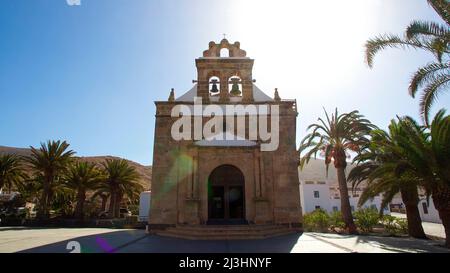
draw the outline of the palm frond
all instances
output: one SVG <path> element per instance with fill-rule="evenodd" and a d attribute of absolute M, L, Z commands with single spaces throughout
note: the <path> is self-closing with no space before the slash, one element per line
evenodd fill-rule
<path fill-rule="evenodd" d="M 374 57 L 378 52 L 387 48 L 396 48 L 407 49 L 405 48 L 423 49 L 428 50 L 434 54 L 435 52 L 430 42 L 423 41 L 420 39 L 403 39 L 396 35 L 388 34 L 377 36 L 376 37 L 368 40 L 365 45 L 366 50 L 365 55 L 366 62 L 370 68 L 373 66 L 373 61 Z"/>
<path fill-rule="evenodd" d="M 449 41 L 450 37 L 450 34 L 449 27 L 434 22 L 414 21 L 407 27 L 406 31 L 406 35 L 407 39 L 412 39 L 416 38 L 421 35 L 430 36 L 448 41 Z"/>
<path fill-rule="evenodd" d="M 443 88 L 448 86 L 450 79 L 450 74 L 443 74 L 438 75 L 434 77 L 433 81 L 427 85 L 423 92 L 423 94 L 420 100 L 420 111 L 423 116 L 424 122 L 427 126 L 429 123 L 429 114 L 430 110 L 434 103 L 436 101 L 441 90 L 448 90 Z"/>
<path fill-rule="evenodd" d="M 450 25 L 450 5 L 448 1 L 449 0 L 427 0 L 429 5 L 433 8 L 444 21 L 449 25 Z"/>
<path fill-rule="evenodd" d="M 422 86 L 436 78 L 436 74 L 439 73 L 445 73 L 450 74 L 450 63 L 430 63 L 423 67 L 418 70 L 413 76 L 410 82 L 409 88 L 409 94 L 414 98 L 419 88 L 423 87 Z M 441 71 L 444 70 L 443 72 Z"/>

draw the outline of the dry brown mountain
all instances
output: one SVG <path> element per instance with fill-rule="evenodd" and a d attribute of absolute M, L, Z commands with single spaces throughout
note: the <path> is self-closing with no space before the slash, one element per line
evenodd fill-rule
<path fill-rule="evenodd" d="M 133 161 L 126 159 L 130 165 L 134 167 L 141 177 L 140 184 L 147 190 L 151 189 L 151 184 L 152 166 L 145 166 Z M 31 150 L 27 148 L 18 148 L 12 147 L 0 146 L 0 154 L 16 154 L 22 156 L 27 156 L 31 154 Z M 91 162 L 98 164 L 102 162 L 107 158 L 112 159 L 120 159 L 119 157 L 109 156 L 93 156 L 91 157 L 79 157 L 81 160 Z"/>

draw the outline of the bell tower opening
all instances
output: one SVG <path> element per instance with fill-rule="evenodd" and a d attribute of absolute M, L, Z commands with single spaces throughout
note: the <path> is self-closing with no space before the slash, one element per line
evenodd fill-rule
<path fill-rule="evenodd" d="M 214 76 L 209 79 L 209 94 L 212 96 L 218 95 L 220 92 L 220 79 L 216 76 Z"/>
<path fill-rule="evenodd" d="M 241 96 L 242 94 L 242 81 L 240 77 L 236 76 L 233 76 L 229 78 L 229 85 L 230 95 L 235 97 L 236 96 Z"/>
<path fill-rule="evenodd" d="M 226 57 L 230 57 L 229 50 L 228 48 L 222 48 L 220 51 L 220 56 L 221 58 Z"/>

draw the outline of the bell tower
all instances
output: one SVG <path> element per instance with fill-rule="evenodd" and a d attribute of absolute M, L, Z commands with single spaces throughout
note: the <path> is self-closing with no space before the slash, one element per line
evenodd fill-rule
<path fill-rule="evenodd" d="M 220 43 L 210 42 L 207 50 L 203 51 L 203 55 L 195 60 L 198 75 L 193 86 L 180 96 L 175 96 L 175 90 L 171 90 L 167 100 L 155 102 L 156 109 L 152 172 L 152 195 L 150 209 L 148 230 L 160 235 L 189 236 L 185 229 L 194 231 L 192 237 L 215 239 L 220 234 L 228 239 L 227 224 L 239 224 L 245 226 L 244 233 L 238 236 L 263 236 L 258 228 L 254 233 L 247 233 L 247 227 L 252 228 L 261 225 L 273 225 L 273 229 L 267 229 L 268 235 L 289 231 L 301 230 L 302 219 L 298 172 L 298 155 L 296 147 L 296 119 L 298 114 L 296 100 L 282 99 L 276 88 L 274 96 L 270 96 L 257 87 L 252 76 L 254 60 L 247 57 L 247 53 L 241 49 L 239 42 L 230 43 L 224 38 Z M 221 228 L 209 235 L 202 226 Z M 196 97 L 203 98 L 201 108 L 196 107 Z M 202 110 L 198 115 L 196 109 Z"/>
<path fill-rule="evenodd" d="M 219 44 L 212 41 L 209 44 L 209 49 L 204 51 L 202 57 L 196 59 L 197 75 L 197 95 L 202 97 L 203 103 L 209 103 L 214 98 L 218 98 L 218 102 L 229 102 L 237 101 L 250 103 L 253 102 L 253 86 L 252 69 L 254 60 L 246 57 L 246 52 L 240 48 L 240 44 L 238 41 L 231 45 L 225 37 Z M 236 100 L 235 98 L 241 98 Z"/>

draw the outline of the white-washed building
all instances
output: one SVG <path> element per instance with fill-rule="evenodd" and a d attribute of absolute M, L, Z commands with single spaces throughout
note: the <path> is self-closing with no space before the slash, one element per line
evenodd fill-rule
<path fill-rule="evenodd" d="M 307 165 L 301 171 L 299 168 L 299 175 L 302 212 L 304 213 L 308 213 L 320 208 L 330 212 L 340 210 L 340 196 L 336 170 L 332 164 L 330 165 L 327 176 L 324 160 L 316 159 L 311 159 Z M 349 193 L 349 199 L 351 207 L 353 211 L 358 209 L 358 202 L 364 186 L 358 187 L 353 192 L 351 185 L 348 183 Z M 362 207 L 364 208 L 371 207 L 375 208 L 379 210 L 381 206 L 381 196 L 377 196 L 372 200 L 367 201 Z M 383 214 L 387 214 L 391 213 L 387 207 Z M 350 163 L 347 168 L 348 172 L 351 168 Z"/>
<path fill-rule="evenodd" d="M 420 198 L 419 205 L 418 204 L 419 211 L 422 221 L 427 222 L 439 223 L 442 224 L 442 220 L 440 219 L 439 214 L 433 203 L 432 197 L 430 197 L 428 203 L 425 196 L 421 196 Z"/>
<path fill-rule="evenodd" d="M 439 223 L 442 224 L 442 220 L 440 219 L 439 214 L 437 210 L 434 205 L 433 200 L 431 195 L 427 203 L 425 192 L 419 189 L 419 200 L 418 207 L 420 215 L 422 221 L 427 222 Z M 391 207 L 397 207 L 401 208 L 399 212 L 405 213 L 405 206 L 401 198 L 401 194 L 397 194 L 393 199 L 391 203 Z"/>

